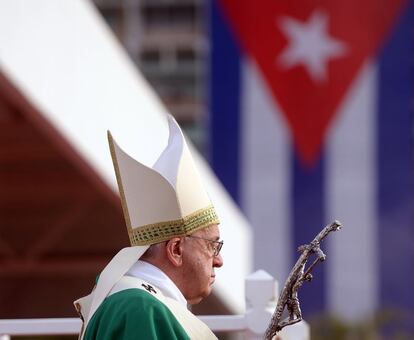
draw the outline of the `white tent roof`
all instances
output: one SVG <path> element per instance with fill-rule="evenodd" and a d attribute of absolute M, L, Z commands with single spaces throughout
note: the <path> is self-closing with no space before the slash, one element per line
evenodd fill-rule
<path fill-rule="evenodd" d="M 64 1 L 48 0 L 27 1 L 23 0 L 0 1 L 0 70 L 28 100 L 94 170 L 113 191 L 117 191 L 114 173 L 106 138 L 106 130 L 110 129 L 120 145 L 134 146 L 125 151 L 150 166 L 167 143 L 168 127 L 164 117 L 166 110 L 127 56 L 90 2 L 79 0 Z M 204 161 L 193 148 L 193 154 L 197 161 L 221 220 L 221 234 L 226 243 L 222 250 L 225 266 L 218 273 L 215 292 L 232 311 L 239 312 L 244 308 L 244 277 L 251 271 L 251 233 L 249 225 Z"/>

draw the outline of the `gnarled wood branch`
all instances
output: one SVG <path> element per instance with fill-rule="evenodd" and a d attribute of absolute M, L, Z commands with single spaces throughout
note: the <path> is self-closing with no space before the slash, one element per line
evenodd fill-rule
<path fill-rule="evenodd" d="M 340 230 L 342 225 L 339 221 L 334 221 L 321 230 L 311 243 L 299 247 L 298 250 L 301 254 L 289 275 L 279 296 L 276 308 L 265 334 L 265 339 L 270 340 L 281 330 L 285 327 L 296 323 L 302 321 L 302 316 L 298 294 L 299 289 L 305 281 L 311 281 L 312 277 L 312 271 L 318 263 L 325 260 L 326 256 L 320 248 L 320 243 L 330 232 Z M 316 257 L 312 264 L 305 270 L 306 263 L 312 255 L 315 255 Z M 289 316 L 282 321 L 282 315 L 286 308 Z"/>

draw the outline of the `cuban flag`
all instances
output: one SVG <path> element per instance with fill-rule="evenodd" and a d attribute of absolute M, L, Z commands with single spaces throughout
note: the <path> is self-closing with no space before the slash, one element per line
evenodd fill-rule
<path fill-rule="evenodd" d="M 307 243 L 327 224 L 337 218 L 344 226 L 343 231 L 330 235 L 322 245 L 328 260 L 316 269 L 313 282 L 304 285 L 299 293 L 305 318 L 320 313 L 331 313 L 349 320 L 364 320 L 383 311 L 393 311 L 406 318 L 414 313 L 414 179 L 413 155 L 414 9 L 413 2 L 401 0 L 339 0 L 333 1 L 213 0 L 210 9 L 210 73 L 209 92 L 211 163 L 216 173 L 254 226 L 255 267 L 265 269 L 283 284 L 298 255 L 296 246 Z"/>

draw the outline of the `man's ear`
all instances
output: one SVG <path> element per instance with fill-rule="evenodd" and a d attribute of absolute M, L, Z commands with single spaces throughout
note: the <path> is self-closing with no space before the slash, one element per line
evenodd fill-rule
<path fill-rule="evenodd" d="M 176 237 L 169 240 L 166 245 L 166 253 L 168 258 L 172 264 L 172 265 L 176 267 L 180 267 L 182 265 L 183 259 L 182 252 L 183 254 L 183 239 L 180 237 Z"/>

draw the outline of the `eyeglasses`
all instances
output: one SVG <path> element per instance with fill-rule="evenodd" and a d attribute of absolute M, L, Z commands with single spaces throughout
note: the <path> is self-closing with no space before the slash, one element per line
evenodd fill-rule
<path fill-rule="evenodd" d="M 216 258 L 219 254 L 222 248 L 224 242 L 222 241 L 217 241 L 201 237 L 189 235 L 186 236 L 190 238 L 201 239 L 209 242 L 212 244 L 212 248 L 214 252 L 213 254 Z"/>

